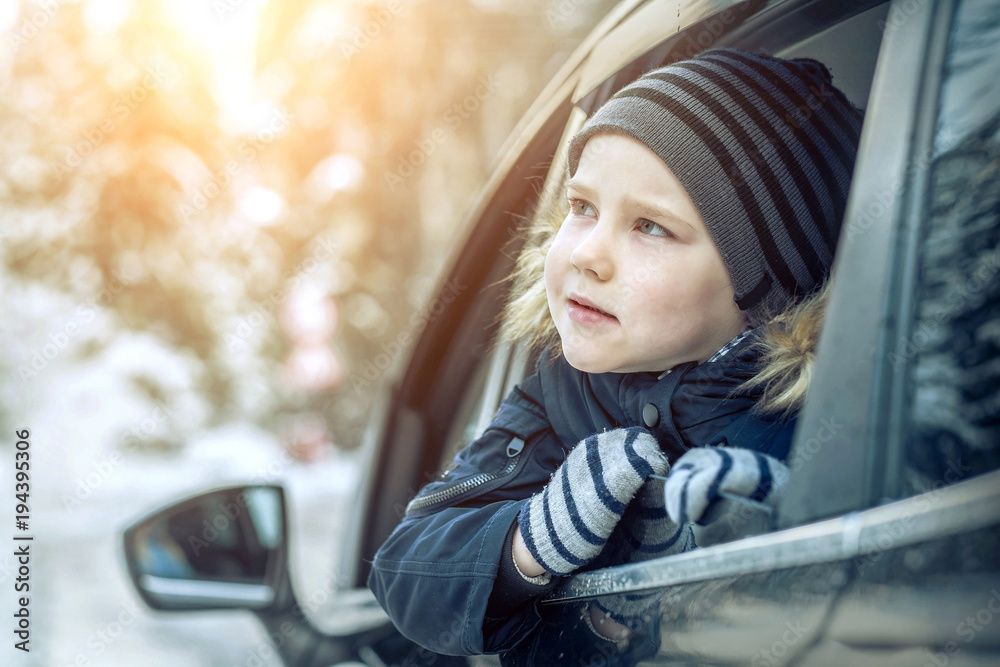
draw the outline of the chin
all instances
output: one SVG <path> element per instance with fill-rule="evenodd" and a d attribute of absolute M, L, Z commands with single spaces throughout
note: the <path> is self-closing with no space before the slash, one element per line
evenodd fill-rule
<path fill-rule="evenodd" d="M 578 350 L 568 349 L 564 347 L 563 354 L 569 364 L 579 371 L 589 373 L 601 373 L 613 371 L 608 362 L 585 352 L 581 352 Z"/>

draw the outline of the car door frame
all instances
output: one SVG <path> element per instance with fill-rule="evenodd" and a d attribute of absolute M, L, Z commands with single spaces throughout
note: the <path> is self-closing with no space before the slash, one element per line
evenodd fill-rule
<path fill-rule="evenodd" d="M 912 290 L 905 283 L 914 273 L 922 207 L 930 178 L 921 158 L 932 144 L 944 57 L 955 0 L 933 0 L 916 7 L 882 45 L 860 149 L 834 271 L 836 276 L 815 370 L 815 381 L 794 438 L 790 467 L 794 470 L 788 492 L 781 504 L 779 530 L 660 559 L 575 575 L 542 601 L 542 605 L 561 604 L 607 595 L 675 587 L 826 563 L 847 561 L 884 551 L 888 535 L 893 549 L 1000 525 L 1000 470 L 902 499 L 888 498 L 898 480 L 902 418 L 881 408 L 888 403 L 901 410 L 902 387 L 898 369 L 889 360 L 889 354 L 903 345 L 910 331 L 899 321 L 913 311 Z M 916 62 L 923 64 L 903 73 L 895 64 Z M 838 426 L 838 417 L 857 423 Z M 906 105 L 902 113 L 890 101 Z"/>
<path fill-rule="evenodd" d="M 812 393 L 799 422 L 793 452 L 806 452 L 791 462 L 801 483 L 793 485 L 780 508 L 778 528 L 802 528 L 793 535 L 784 530 L 669 558 L 692 562 L 698 580 L 708 580 L 725 569 L 711 564 L 716 557 L 747 559 L 746 548 L 761 554 L 756 567 L 775 568 L 782 560 L 765 554 L 770 545 L 779 547 L 783 540 L 818 539 L 807 551 L 825 551 L 817 562 L 845 558 L 860 550 L 860 538 L 881 526 L 887 515 L 857 516 L 849 513 L 872 507 L 882 485 L 874 465 L 886 453 L 873 445 L 878 435 L 877 402 L 883 382 L 872 360 L 890 336 L 891 300 L 887 295 L 894 270 L 883 261 L 900 241 L 895 225 L 908 198 L 897 196 L 874 214 L 867 208 L 884 191 L 892 192 L 895 175 L 905 174 L 912 149 L 911 135 L 918 118 L 913 106 L 923 93 L 923 67 L 896 72 L 890 65 L 901 56 L 924 61 L 922 53 L 939 0 L 931 0 L 907 14 L 907 20 L 884 37 L 876 73 L 870 108 L 883 106 L 887 100 L 902 101 L 906 112 L 901 116 L 879 111 L 866 120 L 856 171 L 855 185 L 848 202 L 841 247 L 833 270 L 838 280 L 831 296 L 829 320 L 821 338 L 816 374 L 825 380 Z M 486 282 L 482 280 L 427 326 L 414 349 L 404 378 L 392 385 L 384 430 L 373 444 L 364 498 L 377 499 L 363 508 L 356 525 L 364 526 L 353 570 L 345 577 L 355 586 L 364 586 L 371 557 L 399 518 L 407 496 L 428 480 L 421 478 L 437 458 L 424 437 L 426 405 L 414 400 L 441 369 L 444 352 L 462 338 L 461 325 Z M 564 139 L 558 130 L 572 110 L 568 93 L 574 88 L 579 60 L 533 109 L 535 121 L 520 128 L 521 134 L 496 171 L 471 218 L 477 223 L 467 228 L 467 240 L 479 229 L 509 230 L 511 204 L 510 179 L 527 175 L 512 170 L 539 134 Z M 680 581 L 664 578 L 664 563 L 653 561 L 644 566 L 622 566 L 619 577 L 606 577 L 608 570 L 572 577 L 545 604 L 622 590 L 622 586 L 661 587 Z M 452 264 L 448 278 L 475 274 L 460 255 Z M 484 351 L 478 348 L 462 355 L 469 367 Z M 839 349 L 869 350 L 844 359 L 833 353 Z M 552 109 L 569 104 L 561 121 L 553 122 Z M 833 421 L 842 416 L 848 426 L 831 428 Z M 816 452 L 809 451 L 813 439 L 821 444 Z M 499 215 L 509 217 L 504 225 L 496 222 Z M 539 152 L 529 162 L 545 161 Z M 578 102 L 585 96 L 578 91 L 572 98 Z M 492 236 L 473 245 L 497 241 Z M 970 521 L 987 520 L 976 514 Z"/>
<path fill-rule="evenodd" d="M 914 169 L 921 151 L 925 151 L 936 116 L 935 96 L 946 46 L 950 0 L 934 0 L 909 6 L 905 1 L 893 0 L 888 17 L 902 14 L 907 18 L 885 31 L 833 270 L 833 282 L 824 327 L 819 340 L 813 384 L 798 423 L 789 464 L 794 478 L 779 508 L 778 527 L 787 527 L 868 508 L 894 497 L 886 492 L 886 462 L 890 457 L 888 438 L 899 425 L 884 409 L 900 379 L 887 362 L 900 333 L 900 314 L 912 306 L 900 302 L 901 282 L 910 274 L 916 217 L 926 190 L 926 169 Z"/>

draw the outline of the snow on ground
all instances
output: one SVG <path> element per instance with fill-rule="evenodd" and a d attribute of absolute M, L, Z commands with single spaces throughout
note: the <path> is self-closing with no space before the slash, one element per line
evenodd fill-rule
<path fill-rule="evenodd" d="M 220 486 L 252 482 L 283 483 L 289 501 L 293 577 L 299 590 L 315 589 L 334 570 L 337 534 L 359 476 L 354 454 L 332 451 L 314 463 L 300 463 L 287 455 L 274 435 L 247 423 L 234 423 L 207 430 L 204 425 L 207 409 L 191 390 L 192 361 L 160 345 L 153 336 L 115 333 L 112 313 L 102 310 L 61 348 L 47 348 L 51 355 L 37 375 L 17 373 L 18 366 L 30 368 L 32 358 L 66 330 L 67 314 L 79 313 L 79 304 L 39 288 L 10 289 L 0 305 L 0 342 L 8 352 L 6 376 L 0 377 L 0 395 L 10 428 L 31 430 L 31 549 L 31 653 L 17 652 L 7 640 L 0 649 L 0 664 L 49 667 L 102 665 L 277 666 L 278 659 L 259 649 L 266 635 L 249 612 L 156 613 L 143 606 L 127 578 L 121 546 L 122 529 L 144 514 L 186 496 Z M 16 603 L 13 587 L 16 570 L 11 548 L 0 548 L 0 616 L 10 619 Z M 155 378 L 177 397 L 169 406 L 145 398 L 129 378 L 137 372 Z M 13 495 L 13 435 L 6 432 L 0 440 L 0 494 Z M 9 544 L 14 529 L 10 502 L 0 503 L 0 538 Z M 76 352 L 90 337 L 111 341 L 102 353 L 81 361 Z M 149 452 L 146 443 L 174 438 L 182 447 Z M 5 622 L 0 628 L 9 637 L 11 622 Z"/>

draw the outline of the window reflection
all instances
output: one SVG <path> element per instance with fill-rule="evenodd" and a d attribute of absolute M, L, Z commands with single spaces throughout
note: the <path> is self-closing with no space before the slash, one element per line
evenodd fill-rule
<path fill-rule="evenodd" d="M 903 491 L 909 494 L 925 491 L 1000 467 L 1000 272 L 1000 76 L 1000 6 L 988 0 L 965 0 L 959 4 L 946 61 L 919 265 L 915 320 L 902 356 L 909 362 L 913 395 Z"/>
<path fill-rule="evenodd" d="M 252 488 L 207 495 L 194 504 L 168 515 L 157 515 L 139 525 L 132 535 L 136 564 L 141 574 L 164 578 L 243 582 L 264 581 L 271 556 L 281 545 L 283 531 L 281 498 L 274 488 Z"/>

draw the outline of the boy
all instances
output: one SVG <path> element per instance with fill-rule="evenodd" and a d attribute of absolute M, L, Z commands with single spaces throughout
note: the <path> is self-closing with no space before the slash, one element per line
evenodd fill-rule
<path fill-rule="evenodd" d="M 760 371 L 759 346 L 766 325 L 823 284 L 829 269 L 846 200 L 862 115 L 833 85 L 821 63 L 718 49 L 644 75 L 609 99 L 571 140 L 568 161 L 568 214 L 547 249 L 542 275 L 548 330 L 532 338 L 558 338 L 559 357 L 543 352 L 535 371 L 507 397 L 487 431 L 457 455 L 452 470 L 417 494 L 404 519 L 376 555 L 369 585 L 403 634 L 431 650 L 448 654 L 500 653 L 505 664 L 574 664 L 600 654 L 607 664 L 631 664 L 656 649 L 658 623 L 649 624 L 642 600 L 602 600 L 600 604 L 539 609 L 538 598 L 572 572 L 673 553 L 695 547 L 689 524 L 698 520 L 721 490 L 773 503 L 780 489 L 793 421 L 761 417 L 759 389 L 737 392 Z M 529 312 L 522 294 L 511 312 L 530 322 L 546 321 Z M 670 474 L 666 486 L 650 477 Z"/>

